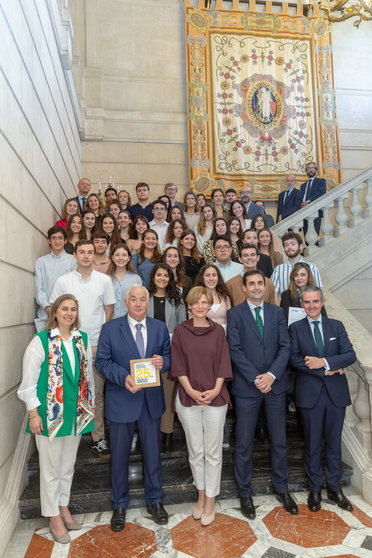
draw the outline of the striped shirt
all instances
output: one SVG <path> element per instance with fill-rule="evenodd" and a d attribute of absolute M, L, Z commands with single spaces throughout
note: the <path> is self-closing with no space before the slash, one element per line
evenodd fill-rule
<path fill-rule="evenodd" d="M 305 262 L 310 268 L 315 280 L 316 286 L 321 287 L 323 286 L 318 268 L 314 264 L 310 262 L 306 262 L 302 257 L 298 261 L 293 263 L 289 261 L 276 266 L 271 276 L 271 280 L 273 281 L 275 289 L 280 297 L 282 292 L 288 289 L 289 284 L 290 280 L 290 274 L 295 264 L 301 262 Z"/>

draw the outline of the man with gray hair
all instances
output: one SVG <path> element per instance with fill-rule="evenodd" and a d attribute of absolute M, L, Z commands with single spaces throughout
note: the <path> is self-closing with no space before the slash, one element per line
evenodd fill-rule
<path fill-rule="evenodd" d="M 176 196 L 178 189 L 177 185 L 171 182 L 164 185 L 164 194 L 168 196 L 169 198 L 171 203 L 171 207 L 179 207 L 182 212 L 184 208 L 183 203 L 182 203 L 176 200 Z"/>
<path fill-rule="evenodd" d="M 168 515 L 162 504 L 164 495 L 162 487 L 162 475 L 160 455 L 160 419 L 165 410 L 164 396 L 162 384 L 138 388 L 131 378 L 131 359 L 143 359 L 149 361 L 162 373 L 170 369 L 170 345 L 169 334 L 165 323 L 152 318 L 146 317 L 149 298 L 148 290 L 140 285 L 132 285 L 125 294 L 124 298 L 128 311 L 126 315 L 106 323 L 102 328 L 99 340 L 95 364 L 97 369 L 106 379 L 106 397 L 105 414 L 109 424 L 112 460 L 111 465 L 111 475 L 112 483 L 111 498 L 113 510 L 111 525 L 112 531 L 120 531 L 124 529 L 126 512 L 130 499 L 128 482 L 130 453 L 136 422 L 143 455 L 145 500 L 147 504 L 147 510 L 157 524 L 162 525 L 168 523 Z"/>
<path fill-rule="evenodd" d="M 352 505 L 341 490 L 342 465 L 341 456 L 341 438 L 346 406 L 351 404 L 349 390 L 344 368 L 354 363 L 356 356 L 342 322 L 324 316 L 320 313 L 325 301 L 320 287 L 306 287 L 301 293 L 301 301 L 306 314 L 305 318 L 292 324 L 289 329 L 291 344 L 289 363 L 295 371 L 295 401 L 301 415 L 304 433 L 305 449 L 304 463 L 309 482 L 308 508 L 313 512 L 319 511 L 321 507 L 321 490 L 323 482 L 323 474 L 321 460 L 322 442 L 324 439 L 325 459 L 325 468 L 328 499 L 335 503 L 343 510 L 352 511 Z"/>

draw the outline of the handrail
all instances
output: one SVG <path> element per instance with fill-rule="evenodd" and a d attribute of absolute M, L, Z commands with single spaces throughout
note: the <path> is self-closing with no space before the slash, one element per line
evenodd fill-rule
<path fill-rule="evenodd" d="M 315 253 L 320 248 L 325 245 L 334 237 L 342 235 L 348 228 L 356 225 L 364 218 L 372 216 L 372 166 L 355 177 L 333 189 L 272 227 L 272 232 L 280 236 L 290 229 L 296 232 L 302 228 L 304 219 L 308 220 L 308 228 L 305 240 L 308 246 L 307 254 Z M 318 237 L 314 227 L 314 221 L 318 216 L 318 210 L 323 212 L 321 231 L 322 235 Z M 346 209 L 345 202 L 349 200 L 351 193 L 351 202 Z"/>

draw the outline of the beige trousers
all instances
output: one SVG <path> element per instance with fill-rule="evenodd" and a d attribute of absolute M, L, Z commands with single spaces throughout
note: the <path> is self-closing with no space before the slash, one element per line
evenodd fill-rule
<path fill-rule="evenodd" d="M 166 410 L 165 411 L 161 418 L 160 431 L 163 433 L 169 434 L 173 432 L 174 418 L 174 394 L 175 390 L 176 382 L 169 377 L 170 372 L 168 371 L 162 374 L 164 395 L 165 399 Z"/>
<path fill-rule="evenodd" d="M 73 477 L 77 451 L 79 446 L 81 436 L 74 435 L 59 437 L 50 440 L 47 436 L 35 435 L 35 439 L 39 454 L 40 476 L 40 493 L 41 511 L 42 515 L 47 517 L 56 516 L 60 514 L 59 506 L 68 506 L 70 498 L 70 494 Z"/>

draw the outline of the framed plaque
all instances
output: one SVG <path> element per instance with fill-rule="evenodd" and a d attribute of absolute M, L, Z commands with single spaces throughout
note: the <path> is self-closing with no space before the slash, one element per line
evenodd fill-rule
<path fill-rule="evenodd" d="M 144 388 L 149 387 L 160 386 L 160 377 L 159 370 L 151 363 L 151 359 L 132 359 L 130 361 L 131 377 L 135 386 L 138 388 Z"/>
<path fill-rule="evenodd" d="M 304 309 L 303 308 L 295 307 L 289 307 L 288 322 L 288 326 L 289 326 L 293 323 L 302 319 L 306 317 L 306 313 Z"/>

